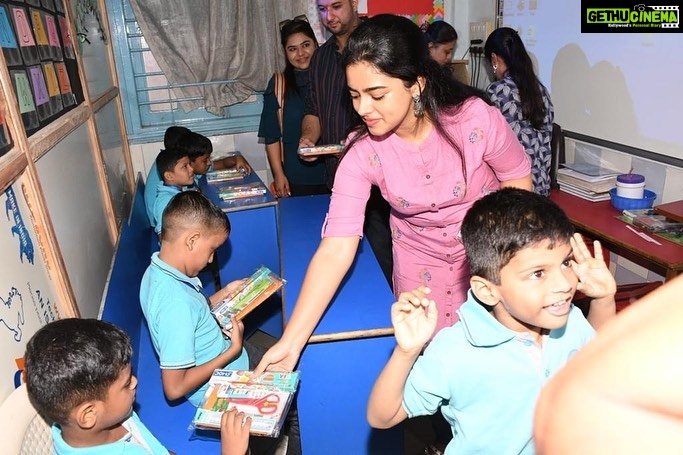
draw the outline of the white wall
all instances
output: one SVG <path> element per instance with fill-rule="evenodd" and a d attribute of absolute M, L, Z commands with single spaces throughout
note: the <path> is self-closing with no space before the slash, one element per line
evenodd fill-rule
<path fill-rule="evenodd" d="M 87 127 L 84 123 L 37 161 L 36 165 L 57 239 L 82 318 L 97 318 L 102 294 L 113 254 L 113 248 L 107 229 L 103 198 L 100 192 L 90 143 L 87 133 Z"/>

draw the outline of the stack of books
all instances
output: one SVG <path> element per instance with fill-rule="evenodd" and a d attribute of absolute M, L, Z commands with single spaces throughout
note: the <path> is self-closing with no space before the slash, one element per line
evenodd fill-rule
<path fill-rule="evenodd" d="M 557 172 L 557 180 L 560 190 L 589 201 L 602 201 L 611 199 L 609 192 L 616 184 L 616 177 L 621 173 L 610 169 L 586 163 L 575 163 L 571 164 L 565 164 Z"/>

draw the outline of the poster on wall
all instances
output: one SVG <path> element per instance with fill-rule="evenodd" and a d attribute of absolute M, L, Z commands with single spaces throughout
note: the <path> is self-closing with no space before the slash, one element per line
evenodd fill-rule
<path fill-rule="evenodd" d="M 61 2 L 37 0 L 35 1 L 0 1 L 0 44 L 11 74 L 16 96 L 19 103 L 26 132 L 29 136 L 84 101 L 73 42 Z"/>
<path fill-rule="evenodd" d="M 0 193 L 0 201 L 3 209 L 0 218 L 0 249 L 3 253 L 0 263 L 0 401 L 4 400 L 12 391 L 22 383 L 23 357 L 26 344 L 32 335 L 41 327 L 47 323 L 60 318 L 60 311 L 55 298 L 55 287 L 50 279 L 44 256 L 39 244 L 23 191 L 20 179 Z"/>
<path fill-rule="evenodd" d="M 435 20 L 444 20 L 444 4 L 443 0 L 366 0 L 368 17 L 383 13 L 390 13 L 405 16 L 420 26 L 436 21 Z"/>

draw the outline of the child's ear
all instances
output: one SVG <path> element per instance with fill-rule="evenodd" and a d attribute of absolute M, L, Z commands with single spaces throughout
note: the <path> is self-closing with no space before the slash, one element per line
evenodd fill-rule
<path fill-rule="evenodd" d="M 470 280 L 470 285 L 472 292 L 478 300 L 487 305 L 492 307 L 496 305 L 500 302 L 500 297 L 498 293 L 497 286 L 485 278 L 475 275 L 473 275 Z"/>
<path fill-rule="evenodd" d="M 163 174 L 163 181 L 165 182 L 169 182 L 173 177 L 173 173 L 170 171 L 165 171 Z"/>
<path fill-rule="evenodd" d="M 192 251 L 195 247 L 195 246 L 201 235 L 200 231 L 196 230 L 191 230 L 186 233 L 185 239 L 185 243 L 189 251 Z"/>
<path fill-rule="evenodd" d="M 72 418 L 79 427 L 86 430 L 91 429 L 96 426 L 99 409 L 96 401 L 86 401 L 77 406 L 72 412 Z"/>

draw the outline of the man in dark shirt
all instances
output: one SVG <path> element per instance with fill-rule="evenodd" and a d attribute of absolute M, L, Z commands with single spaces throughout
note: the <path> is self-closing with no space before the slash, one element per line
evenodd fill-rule
<path fill-rule="evenodd" d="M 351 34 L 361 22 L 357 12 L 358 0 L 318 0 L 317 5 L 322 23 L 332 35 L 315 53 L 310 64 L 310 83 L 305 113 L 302 124 L 300 147 L 310 147 L 316 145 L 338 144 L 346 138 L 349 129 L 350 99 L 341 55 Z M 391 287 L 393 263 L 391 233 L 389 226 L 389 205 L 383 198 L 378 190 L 374 185 L 366 207 L 364 232 L 376 256 L 386 278 Z M 328 187 L 332 187 L 339 156 L 325 156 L 328 179 Z"/>

